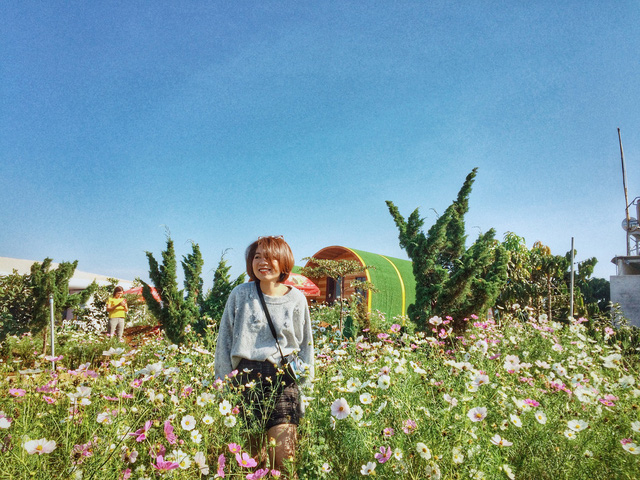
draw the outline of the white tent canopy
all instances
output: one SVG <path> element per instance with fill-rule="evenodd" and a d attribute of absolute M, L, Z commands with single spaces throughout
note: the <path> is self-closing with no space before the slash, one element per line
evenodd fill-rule
<path fill-rule="evenodd" d="M 76 292 L 87 288 L 94 280 L 100 285 L 109 285 L 109 278 L 116 278 L 103 275 L 80 271 L 76 269 L 73 276 L 70 280 L 69 285 L 70 292 Z M 18 259 L 6 257 L 0 257 L 0 276 L 12 274 L 15 269 L 20 274 L 30 274 L 32 264 L 37 262 L 32 260 Z M 116 279 L 119 284 L 126 290 L 133 286 L 132 280 Z M 52 270 L 58 267 L 58 263 L 52 262 L 51 266 Z"/>

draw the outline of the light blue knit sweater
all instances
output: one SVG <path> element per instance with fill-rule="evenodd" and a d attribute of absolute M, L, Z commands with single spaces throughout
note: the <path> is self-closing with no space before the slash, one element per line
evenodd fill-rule
<path fill-rule="evenodd" d="M 222 379 L 236 368 L 242 358 L 259 361 L 269 361 L 277 365 L 281 365 L 281 357 L 265 316 L 254 282 L 238 285 L 230 294 L 220 324 L 215 354 L 215 377 Z M 291 288 L 289 292 L 283 296 L 276 297 L 264 295 L 265 300 L 284 355 L 297 351 L 300 358 L 309 368 L 304 382 L 312 382 L 314 374 L 314 350 L 311 323 L 306 298 L 297 288 Z"/>

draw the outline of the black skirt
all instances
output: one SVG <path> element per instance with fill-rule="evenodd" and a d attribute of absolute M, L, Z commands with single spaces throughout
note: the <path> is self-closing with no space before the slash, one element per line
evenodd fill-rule
<path fill-rule="evenodd" d="M 249 427 L 258 427 L 267 430 L 276 425 L 285 424 L 299 425 L 300 418 L 299 409 L 299 393 L 297 385 L 290 377 L 279 372 L 278 368 L 268 361 L 257 361 L 242 359 L 237 367 L 238 371 L 236 378 L 237 383 L 242 389 L 243 404 L 241 410 Z"/>

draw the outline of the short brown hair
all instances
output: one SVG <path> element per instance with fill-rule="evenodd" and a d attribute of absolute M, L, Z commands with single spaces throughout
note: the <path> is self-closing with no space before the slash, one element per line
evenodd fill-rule
<path fill-rule="evenodd" d="M 267 236 L 265 237 L 260 237 L 247 248 L 245 253 L 246 263 L 246 270 L 251 280 L 256 281 L 257 279 L 253 270 L 253 259 L 258 248 L 261 246 L 266 258 L 268 261 L 277 260 L 281 274 L 277 282 L 281 283 L 287 280 L 291 272 L 294 265 L 294 258 L 290 247 L 282 237 Z"/>
<path fill-rule="evenodd" d="M 114 288 L 113 295 L 115 295 L 119 292 L 125 293 L 123 287 L 119 286 L 117 286 Z"/>

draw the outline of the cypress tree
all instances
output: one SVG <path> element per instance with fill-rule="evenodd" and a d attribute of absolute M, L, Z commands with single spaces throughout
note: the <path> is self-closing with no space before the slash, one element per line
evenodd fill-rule
<path fill-rule="evenodd" d="M 413 270 L 416 281 L 416 301 L 408 309 L 408 314 L 420 329 L 425 329 L 429 318 L 434 315 L 454 317 L 454 326 L 458 329 L 464 328 L 463 319 L 474 313 L 481 313 L 492 306 L 506 279 L 506 268 L 508 256 L 501 244 L 494 239 L 495 233 L 493 229 L 481 235 L 471 247 L 466 248 L 464 216 L 468 210 L 468 199 L 477 171 L 476 167 L 467 177 L 455 200 L 436 221 L 425 235 L 423 230 L 424 222 L 416 208 L 406 221 L 392 201 L 386 201 L 387 205 L 399 231 L 399 242 L 413 263 Z"/>

